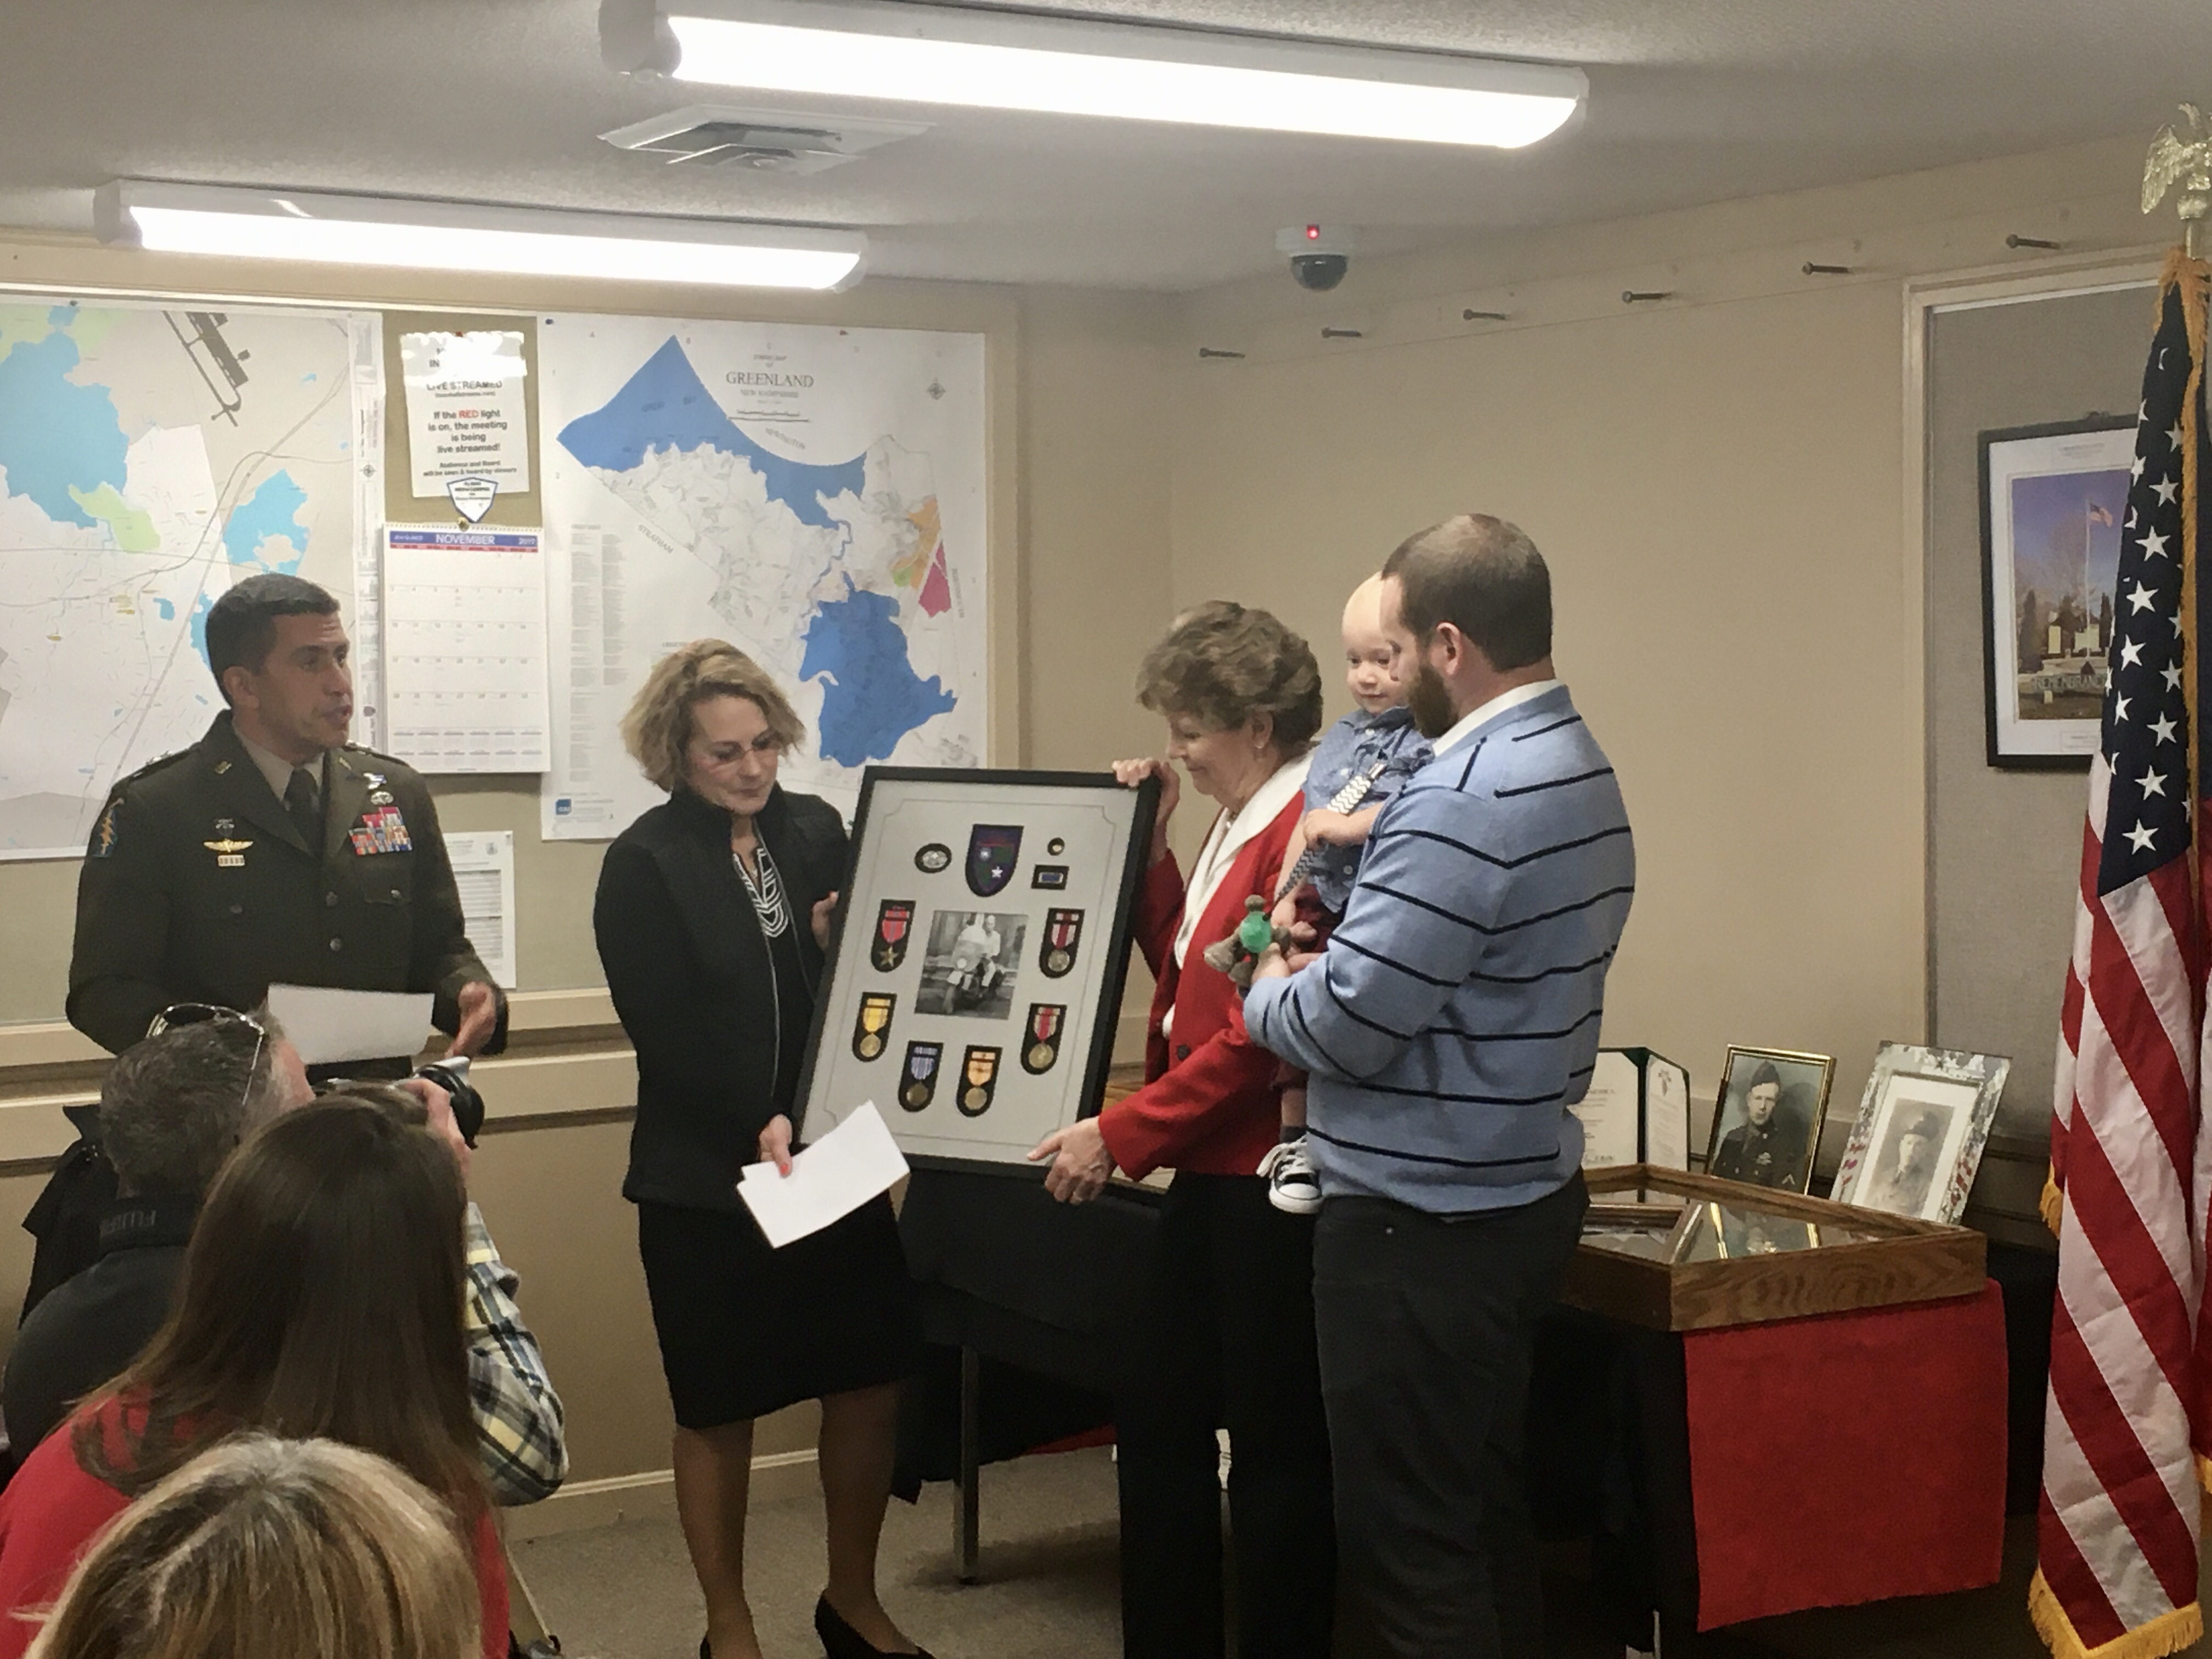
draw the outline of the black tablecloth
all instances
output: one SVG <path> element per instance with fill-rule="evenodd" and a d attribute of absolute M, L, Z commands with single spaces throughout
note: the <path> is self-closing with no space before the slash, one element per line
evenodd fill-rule
<path fill-rule="evenodd" d="M 908 1391 L 902 1421 L 894 1491 L 911 1500 L 924 1480 L 952 1479 L 958 1470 L 959 1350 L 971 1346 L 981 1354 L 981 1461 L 996 1462 L 1111 1423 L 1114 1370 L 1138 1305 L 1161 1194 L 1151 1189 L 1112 1185 L 1092 1203 L 1071 1207 L 1051 1199 L 1037 1175 L 920 1170 L 912 1176 L 901 1211 L 901 1232 L 910 1269 L 921 1290 L 925 1334 L 930 1346 L 919 1384 Z"/>

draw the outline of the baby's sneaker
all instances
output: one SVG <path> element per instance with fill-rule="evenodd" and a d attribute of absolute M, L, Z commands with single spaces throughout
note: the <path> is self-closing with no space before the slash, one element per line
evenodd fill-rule
<path fill-rule="evenodd" d="M 1316 1173 L 1308 1156 L 1307 1138 L 1301 1134 L 1294 1139 L 1279 1142 L 1267 1152 L 1256 1172 L 1268 1179 L 1268 1200 L 1274 1208 L 1293 1214 L 1310 1215 L 1318 1212 L 1322 1200 Z"/>

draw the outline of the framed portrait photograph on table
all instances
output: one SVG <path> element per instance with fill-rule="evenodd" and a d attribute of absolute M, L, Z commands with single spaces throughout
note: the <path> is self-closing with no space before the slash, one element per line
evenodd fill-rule
<path fill-rule="evenodd" d="M 2008 1073 L 2008 1058 L 1884 1042 L 1878 1054 L 1830 1195 L 1833 1200 L 1923 1220 L 1955 1225 L 1962 1214 Z"/>
<path fill-rule="evenodd" d="M 2098 745 L 2109 653 L 2121 599 L 2114 591 L 2133 460 L 2135 422 L 2122 417 L 2100 416 L 2075 422 L 1985 431 L 1979 437 L 1988 762 L 1996 768 L 2084 768 Z"/>
<path fill-rule="evenodd" d="M 852 830 L 852 863 L 835 921 L 794 1121 L 801 1139 L 814 1140 L 871 1100 L 912 1163 L 1035 1173 L 1026 1154 L 1048 1133 L 1098 1109 L 1110 1063 L 1125 974 L 1129 919 L 1152 835 L 1158 785 L 1124 789 L 1108 774 L 868 768 Z"/>
<path fill-rule="evenodd" d="M 1833 1057 L 1799 1051 L 1730 1046 L 1718 1091 L 1706 1157 L 1707 1174 L 1779 1190 L 1808 1193 L 1834 1066 Z"/>

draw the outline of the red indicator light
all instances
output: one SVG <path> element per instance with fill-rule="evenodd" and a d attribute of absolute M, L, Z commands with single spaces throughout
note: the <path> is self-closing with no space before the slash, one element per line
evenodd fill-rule
<path fill-rule="evenodd" d="M 1318 240 L 1320 234 L 1320 228 L 1316 225 L 1310 225 L 1306 228 L 1305 234 L 1308 240 Z"/>

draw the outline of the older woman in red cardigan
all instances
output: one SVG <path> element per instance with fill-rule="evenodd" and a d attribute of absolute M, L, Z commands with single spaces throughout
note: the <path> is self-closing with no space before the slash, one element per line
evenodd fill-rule
<path fill-rule="evenodd" d="M 1214 601 L 1180 616 L 1139 672 L 1139 702 L 1166 719 L 1169 760 L 1123 761 L 1115 769 L 1125 785 L 1160 779 L 1160 810 L 1133 931 L 1156 978 L 1143 1088 L 1042 1143 L 1032 1158 L 1053 1159 L 1046 1185 L 1063 1202 L 1088 1200 L 1117 1168 L 1134 1179 L 1171 1167 L 1139 1328 L 1116 1399 L 1124 1648 L 1130 1659 L 1217 1659 L 1225 1650 L 1217 1429 L 1228 1430 L 1237 1652 L 1274 1659 L 1321 1659 L 1329 1652 L 1335 1570 L 1328 1453 L 1315 1347 L 1311 1294 L 1312 1220 L 1273 1209 L 1257 1168 L 1279 1136 L 1276 1060 L 1247 1039 L 1237 988 L 1204 959 L 1204 948 L 1234 931 L 1253 893 L 1272 898 L 1301 803 L 1308 750 L 1322 716 L 1319 671 L 1308 644 L 1267 612 Z M 1169 848 L 1165 830 L 1181 793 L 1175 763 L 1219 810 L 1187 878 Z"/>

